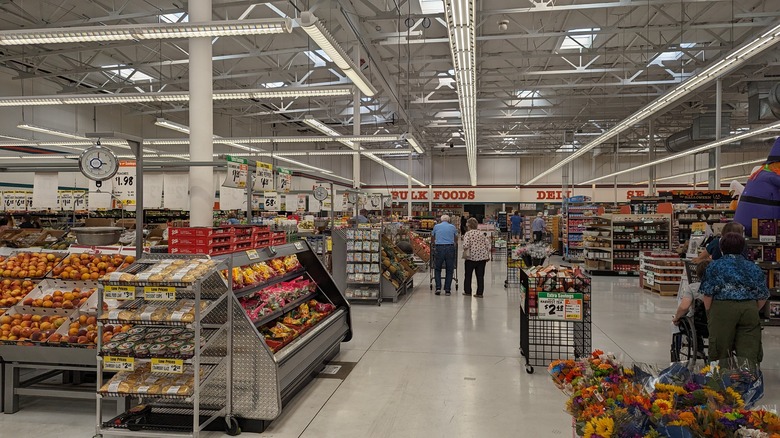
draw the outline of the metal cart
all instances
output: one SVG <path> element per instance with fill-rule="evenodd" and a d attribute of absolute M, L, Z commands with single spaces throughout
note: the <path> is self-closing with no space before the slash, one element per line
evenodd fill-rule
<path fill-rule="evenodd" d="M 430 248 L 431 256 L 431 260 L 429 264 L 429 282 L 430 290 L 434 291 L 435 275 L 436 246 L 437 245 L 431 245 Z M 458 291 L 459 286 L 458 273 L 458 261 L 457 257 L 456 257 L 453 275 L 453 280 L 455 291 Z"/>
<path fill-rule="evenodd" d="M 505 255 L 506 259 L 507 275 L 503 287 L 508 288 L 512 285 L 521 285 L 522 283 L 521 271 L 525 266 L 521 258 L 513 255 L 518 247 L 522 245 L 518 243 L 509 243 L 508 241 L 506 248 Z"/>
<path fill-rule="evenodd" d="M 496 231 L 492 234 L 491 245 L 492 243 L 491 260 L 504 260 L 507 258 L 507 254 L 506 250 L 508 245 L 509 235 L 507 232 Z"/>
<path fill-rule="evenodd" d="M 552 360 L 585 357 L 591 350 L 591 279 L 583 274 L 579 274 L 573 277 L 550 276 L 538 277 L 529 277 L 524 270 L 520 270 L 521 284 L 524 289 L 525 296 L 521 303 L 520 334 L 520 344 L 521 354 L 525 357 L 526 373 L 533 373 L 535 366 L 547 366 Z"/>

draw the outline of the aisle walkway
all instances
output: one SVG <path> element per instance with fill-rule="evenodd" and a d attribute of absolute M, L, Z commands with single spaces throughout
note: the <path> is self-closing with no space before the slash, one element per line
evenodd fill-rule
<path fill-rule="evenodd" d="M 279 419 L 262 435 L 242 434 L 248 436 L 283 438 L 456 437 L 544 437 L 571 436 L 570 417 L 563 411 L 565 398 L 550 381 L 543 368 L 530 375 L 525 373 L 519 350 L 519 293 L 502 287 L 506 272 L 502 261 L 488 264 L 486 295 L 483 300 L 461 296 L 462 288 L 450 297 L 433 295 L 428 289 L 428 273 L 418 275 L 416 292 L 396 303 L 383 303 L 381 307 L 362 305 L 353 306 L 354 339 L 344 345 L 336 361 L 357 363 L 345 379 L 317 378 L 294 399 Z M 596 277 L 593 282 L 593 346 L 623 356 L 625 360 L 664 364 L 669 358 L 670 322 L 677 301 L 640 291 L 636 277 Z M 32 400 L 28 398 L 20 413 L 0 416 L 0 437 L 10 430 L 17 437 L 57 435 L 71 437 L 91 437 L 94 429 L 94 402 Z M 780 367 L 780 328 L 768 328 L 763 335 L 766 354 L 764 370 L 767 381 L 766 404 L 777 405 L 780 398 Z M 208 438 L 224 435 L 209 432 Z"/>

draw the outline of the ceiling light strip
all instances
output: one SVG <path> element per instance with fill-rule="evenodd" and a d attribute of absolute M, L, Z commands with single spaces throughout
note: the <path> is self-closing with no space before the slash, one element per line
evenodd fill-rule
<path fill-rule="evenodd" d="M 597 181 L 617 176 L 634 171 L 677 159 L 683 157 L 703 152 L 711 149 L 758 135 L 773 131 L 780 131 L 780 122 L 776 122 L 765 126 L 761 128 L 734 135 L 697 147 L 678 153 L 674 154 L 646 163 L 591 179 L 579 184 L 590 184 Z"/>
<path fill-rule="evenodd" d="M 697 89 L 712 82 L 736 68 L 741 66 L 750 59 L 774 45 L 780 35 L 780 24 L 774 26 L 757 38 L 752 40 L 729 53 L 725 57 L 683 82 L 637 111 L 598 137 L 543 172 L 537 175 L 525 184 L 531 184 L 559 169 L 599 145 L 614 137 L 619 133 L 644 120 L 650 116 L 658 113 Z"/>
<path fill-rule="evenodd" d="M 661 181 L 674 179 L 682 177 L 690 176 L 702 173 L 707 173 L 716 170 L 715 168 L 709 168 L 705 169 L 697 170 L 674 175 L 657 178 L 654 180 Z M 722 169 L 726 169 L 746 165 L 762 163 L 766 161 L 766 158 L 760 158 L 762 159 L 751 160 L 738 163 L 731 164 L 719 167 Z"/>
<path fill-rule="evenodd" d="M 144 24 L 101 26 L 92 26 L 57 28 L 12 30 L 0 31 L 0 46 L 41 44 L 82 43 L 116 41 L 156 40 L 181 38 L 247 36 L 254 35 L 288 33 L 292 31 L 292 23 L 290 19 L 275 18 L 274 19 L 235 20 L 201 23 Z"/>
<path fill-rule="evenodd" d="M 351 59 L 335 39 L 321 23 L 318 18 L 308 11 L 303 11 L 298 21 L 301 27 L 309 36 L 337 66 L 355 85 L 365 96 L 371 97 L 375 95 L 377 91 Z"/>
<path fill-rule="evenodd" d="M 189 102 L 189 92 L 139 93 L 61 95 L 0 97 L 0 107 L 37 106 L 64 105 L 148 103 L 167 102 Z M 230 90 L 214 91 L 213 96 L 214 101 L 231 100 L 265 99 L 344 96 L 350 96 L 353 92 L 351 86 L 329 87 L 282 87 L 274 89 L 239 90 Z"/>
<path fill-rule="evenodd" d="M 476 105 L 476 89 L 475 16 L 475 0 L 444 0 L 451 52 L 463 128 L 466 146 L 467 160 L 471 183 L 472 187 L 477 185 L 477 169 L 476 162 L 477 158 Z"/>
<path fill-rule="evenodd" d="M 59 130 L 36 125 L 25 123 L 21 123 L 17 125 L 17 128 L 46 134 L 56 136 L 73 139 L 80 140 L 89 140 L 88 138 L 80 135 Z"/>

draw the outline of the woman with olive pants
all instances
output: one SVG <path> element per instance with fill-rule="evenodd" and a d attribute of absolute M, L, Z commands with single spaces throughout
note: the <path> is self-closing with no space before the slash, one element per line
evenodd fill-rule
<path fill-rule="evenodd" d="M 755 364 L 759 364 L 763 357 L 759 311 L 770 295 L 763 271 L 753 263 L 741 256 L 745 245 L 745 237 L 736 233 L 728 233 L 721 237 L 720 246 L 723 257 L 710 263 L 699 290 L 703 295 L 703 300 L 708 313 L 709 342 L 708 346 L 710 361 L 716 361 L 728 358 L 733 350 L 737 357 L 748 359 Z"/>

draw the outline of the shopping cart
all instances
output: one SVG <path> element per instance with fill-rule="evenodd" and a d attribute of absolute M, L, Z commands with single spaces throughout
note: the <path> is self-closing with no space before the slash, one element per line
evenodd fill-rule
<path fill-rule="evenodd" d="M 430 250 L 429 277 L 429 282 L 430 290 L 434 291 L 435 277 L 436 245 L 431 245 Z M 458 277 L 458 263 L 457 250 L 456 253 L 456 259 L 454 265 L 453 279 L 454 287 L 455 291 L 458 291 L 459 284 Z M 443 266 L 441 275 L 444 277 L 445 273 L 445 267 Z M 445 281 L 443 277 L 441 281 Z"/>
<path fill-rule="evenodd" d="M 492 235 L 491 261 L 494 260 L 505 260 L 507 256 L 507 252 L 506 250 L 508 245 L 509 235 L 507 232 L 495 231 Z"/>

